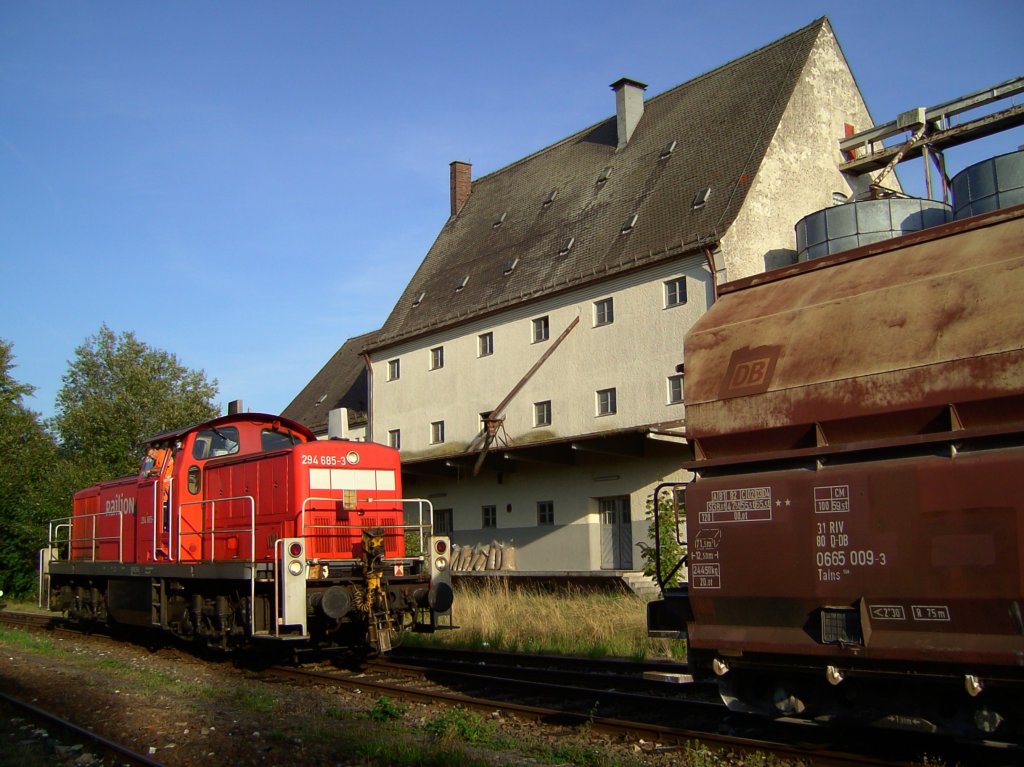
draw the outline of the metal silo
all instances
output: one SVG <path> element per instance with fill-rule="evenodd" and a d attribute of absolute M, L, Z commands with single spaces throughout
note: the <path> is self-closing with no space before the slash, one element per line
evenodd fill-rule
<path fill-rule="evenodd" d="M 1024 151 L 1018 151 L 994 157 L 968 167 L 953 177 L 952 182 L 954 203 L 953 208 L 955 218 L 959 219 L 1001 208 L 1009 207 L 1024 202 Z"/>

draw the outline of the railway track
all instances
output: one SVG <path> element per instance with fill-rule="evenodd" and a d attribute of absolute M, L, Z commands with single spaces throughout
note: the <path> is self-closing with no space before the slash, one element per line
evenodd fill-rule
<path fill-rule="evenodd" d="M 496 711 L 544 722 L 590 728 L 592 732 L 656 744 L 659 751 L 679 750 L 698 743 L 710 749 L 744 753 L 759 752 L 800 764 L 831 765 L 921 765 L 925 753 L 934 761 L 937 754 L 949 764 L 978 765 L 1020 764 L 1021 752 L 972 744 L 958 744 L 875 730 L 854 732 L 785 721 L 770 722 L 729 713 L 707 686 L 654 683 L 643 672 L 674 670 L 671 665 L 498 654 L 494 660 L 486 653 L 426 650 L 366 661 L 359 668 L 341 669 L 274 667 L 272 673 L 319 684 L 339 684 L 375 694 L 420 701 L 439 701 L 487 713 Z M 564 661 L 571 669 L 553 668 Z"/>
<path fill-rule="evenodd" d="M 79 761 L 87 754 L 92 756 L 91 760 L 79 762 L 94 764 L 113 764 L 130 767 L 164 767 L 162 763 L 60 717 L 40 707 L 0 691 L 0 709 L 4 720 L 3 729 L 9 736 L 8 743 L 15 748 L 7 754 L 17 754 L 27 748 L 35 748 L 43 759 L 75 757 Z"/>
<path fill-rule="evenodd" d="M 652 678 L 674 678 L 675 665 L 455 651 L 401 649 L 391 655 L 356 663 L 328 656 L 302 658 L 302 663 L 258 668 L 254 672 L 304 684 L 337 685 L 388 698 L 442 703 L 490 714 L 498 710 L 517 718 L 574 727 L 656 746 L 661 751 L 681 749 L 698 742 L 709 749 L 736 752 L 760 751 L 802 764 L 857 765 L 921 765 L 923 753 L 949 764 L 1006 765 L 1024 762 L 1021 750 L 961 744 L 900 734 L 891 739 L 879 730 L 853 732 L 782 721 L 771 723 L 726 712 L 713 688 L 694 684 L 655 682 Z M 61 622 L 44 615 L 17 615 L 0 612 L 0 621 L 20 626 L 61 630 Z"/>

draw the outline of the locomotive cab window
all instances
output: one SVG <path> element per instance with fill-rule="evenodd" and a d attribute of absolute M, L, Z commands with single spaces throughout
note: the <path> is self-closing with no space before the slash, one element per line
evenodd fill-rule
<path fill-rule="evenodd" d="M 199 493 L 201 489 L 201 467 L 194 465 L 189 467 L 187 475 L 187 484 L 188 492 L 194 495 Z"/>
<path fill-rule="evenodd" d="M 303 441 L 296 435 L 289 431 L 265 430 L 261 431 L 261 451 L 266 452 L 289 447 L 296 444 L 299 444 Z"/>
<path fill-rule="evenodd" d="M 200 431 L 196 436 L 192 453 L 194 459 L 201 460 L 233 454 L 239 452 L 239 437 L 237 427 L 231 426 L 220 428 L 211 428 Z"/>

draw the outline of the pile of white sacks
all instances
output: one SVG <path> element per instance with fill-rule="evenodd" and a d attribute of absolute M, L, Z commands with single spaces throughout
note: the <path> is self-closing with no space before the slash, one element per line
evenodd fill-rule
<path fill-rule="evenodd" d="M 507 571 L 516 569 L 515 554 L 515 547 L 510 543 L 493 541 L 489 544 L 478 543 L 472 546 L 466 545 L 454 545 L 452 556 L 452 570 L 456 572 L 485 571 Z"/>

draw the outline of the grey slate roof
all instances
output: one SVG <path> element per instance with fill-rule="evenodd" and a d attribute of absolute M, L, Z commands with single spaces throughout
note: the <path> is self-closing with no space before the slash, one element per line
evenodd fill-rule
<path fill-rule="evenodd" d="M 300 422 L 318 435 L 326 434 L 328 426 L 328 414 L 330 410 L 341 407 L 349 409 L 349 426 L 366 422 L 368 403 L 368 381 L 365 362 L 360 353 L 363 348 L 372 343 L 377 331 L 349 339 L 341 347 L 284 410 L 282 415 Z"/>
<path fill-rule="evenodd" d="M 470 197 L 458 214 L 448 220 L 369 349 L 382 348 L 529 301 L 690 252 L 721 237 L 738 214 L 814 44 L 829 20 L 822 18 L 788 36 L 646 101 L 644 114 L 627 146 L 616 152 L 616 115 L 472 183 Z M 711 189 L 706 205 L 694 211 L 690 204 L 704 188 Z M 635 226 L 627 235 L 619 232 L 631 214 L 638 214 Z M 568 255 L 559 256 L 559 248 L 569 236 L 576 239 Z M 676 149 L 665 159 L 660 154 L 672 140 Z M 558 196 L 547 206 L 543 202 L 554 189 Z M 612 168 L 606 181 L 597 181 L 606 167 Z M 514 258 L 520 259 L 511 274 L 505 272 Z M 493 225 L 502 212 L 506 214 L 500 225 Z M 422 301 L 414 307 L 414 298 L 423 293 Z M 466 276 L 465 288 L 455 290 Z"/>

